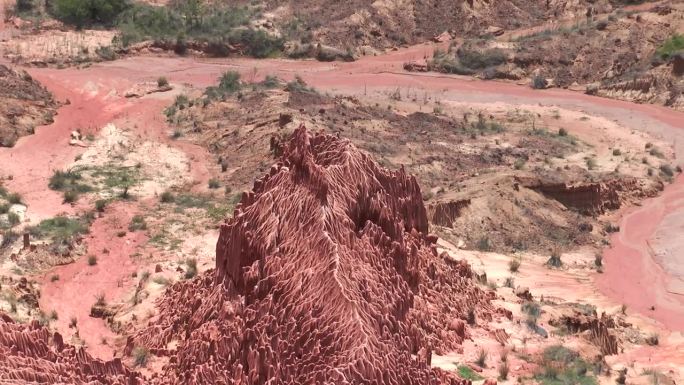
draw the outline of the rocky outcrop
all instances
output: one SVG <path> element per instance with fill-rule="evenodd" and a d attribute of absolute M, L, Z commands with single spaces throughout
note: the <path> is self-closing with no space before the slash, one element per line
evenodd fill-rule
<path fill-rule="evenodd" d="M 537 191 L 549 197 L 558 201 L 567 207 L 577 210 L 588 215 L 600 214 L 610 210 L 614 210 L 620 208 L 621 202 L 618 192 L 622 187 L 619 181 L 596 182 L 571 184 L 565 183 L 553 183 L 535 179 L 531 180 L 520 181 L 523 186 Z"/>
<path fill-rule="evenodd" d="M 614 320 L 604 313 L 599 317 L 595 314 L 587 314 L 577 311 L 563 315 L 556 320 L 552 320 L 550 323 L 555 326 L 563 326 L 571 333 L 580 333 L 585 332 L 588 340 L 600 349 L 602 355 L 613 355 L 618 353 L 619 347 L 618 338 L 612 331 L 616 326 Z"/>
<path fill-rule="evenodd" d="M 462 211 L 470 205 L 471 201 L 470 199 L 461 200 L 433 203 L 428 206 L 428 213 L 431 223 L 440 226 L 452 228 L 457 218 L 461 216 Z"/>
<path fill-rule="evenodd" d="M 27 73 L 15 71 L 3 65 L 0 65 L 0 147 L 12 147 L 19 138 L 33 133 L 36 126 L 52 123 L 52 118 L 56 111 L 57 105 L 51 94 Z"/>
<path fill-rule="evenodd" d="M 216 269 L 191 281 L 173 285 L 159 304 L 159 316 L 127 342 L 127 352 L 140 345 L 148 347 L 152 353 L 170 357 L 161 375 L 152 379 L 153 383 L 186 384 L 215 384 L 227 383 L 262 384 L 274 381 L 284 384 L 321 383 L 348 384 L 464 384 L 468 382 L 430 367 L 431 354 L 461 349 L 461 344 L 469 335 L 465 321 L 471 308 L 483 322 L 496 315 L 487 295 L 473 281 L 469 265 L 436 253 L 436 236 L 427 234 L 428 219 L 416 179 L 403 170 L 389 171 L 378 166 L 368 155 L 356 149 L 349 141 L 326 135 L 311 135 L 301 126 L 284 147 L 282 159 L 266 176 L 256 181 L 251 192 L 245 193 L 232 218 L 222 225 L 217 248 Z"/>
<path fill-rule="evenodd" d="M 82 349 L 64 344 L 62 336 L 57 333 L 52 334 L 47 328 L 42 327 L 36 320 L 27 325 L 13 322 L 9 316 L 0 312 L 0 384 L 57 384 L 61 383 L 78 384 L 90 384 L 133 385 L 139 383 L 137 374 L 131 372 L 125 368 L 120 359 L 115 359 L 111 361 L 102 361 L 94 359 Z"/>

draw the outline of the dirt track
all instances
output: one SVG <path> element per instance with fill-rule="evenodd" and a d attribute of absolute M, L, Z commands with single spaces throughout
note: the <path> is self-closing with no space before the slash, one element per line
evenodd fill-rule
<path fill-rule="evenodd" d="M 47 189 L 48 181 L 54 170 L 66 167 L 84 149 L 68 145 L 69 133 L 78 127 L 86 134 L 96 134 L 108 122 L 124 123 L 142 139 L 166 143 L 185 152 L 191 160 L 190 171 L 200 187 L 206 185 L 209 156 L 204 149 L 181 141 L 171 141 L 160 110 L 173 99 L 171 95 L 128 99 L 123 97 L 124 90 L 141 81 L 153 81 L 164 75 L 174 84 L 188 83 L 196 87 L 210 86 L 222 72 L 231 69 L 240 71 L 246 81 L 272 74 L 288 80 L 298 73 L 311 85 L 323 91 L 361 96 L 368 95 L 384 98 L 388 89 L 407 88 L 428 93 L 436 100 L 457 102 L 494 103 L 516 106 L 552 105 L 560 108 L 608 118 L 627 128 L 659 134 L 675 143 L 678 156 L 684 155 L 684 114 L 662 107 L 603 99 L 565 90 L 535 91 L 526 86 L 495 82 L 485 82 L 457 76 L 410 74 L 401 69 L 403 62 L 431 55 L 434 46 L 422 45 L 383 56 L 363 59 L 354 63 L 324 63 L 305 61 L 234 59 L 218 60 L 199 60 L 184 58 L 134 57 L 81 69 L 29 69 L 30 73 L 49 88 L 59 100 L 71 102 L 61 108 L 54 124 L 37 129 L 35 135 L 20 139 L 13 149 L 0 148 L 1 174 L 14 176 L 7 187 L 22 194 L 28 206 L 28 217 L 32 223 L 58 214 L 75 212 L 80 208 L 62 204 L 60 193 Z M 615 247 L 606 253 L 606 273 L 598 278 L 599 288 L 616 301 L 658 320 L 673 330 L 684 330 L 683 297 L 665 290 L 667 274 L 656 267 L 644 244 L 662 218 L 662 212 L 650 208 L 661 208 L 684 188 L 684 178 L 679 178 L 664 193 L 633 214 L 626 216 L 622 224 L 623 231 L 614 238 Z M 127 251 L 138 241 L 108 236 L 95 236 L 87 242 L 93 253 L 105 248 L 120 251 L 102 257 L 102 267 L 78 279 L 63 279 L 57 284 L 47 284 L 40 303 L 50 308 L 58 304 L 67 312 L 56 326 L 61 330 L 67 327 L 65 320 L 74 315 L 84 321 L 81 335 L 91 347 L 97 345 L 104 326 L 100 319 L 87 319 L 92 298 L 64 303 L 65 298 L 79 298 L 87 283 L 94 293 L 107 290 L 108 301 L 123 300 L 126 294 L 112 286 L 121 280 L 129 279 L 136 267 Z M 59 269 L 64 278 L 81 276 L 78 270 L 86 264 L 82 262 Z M 104 358 L 110 355 L 109 349 L 101 346 L 90 353 Z M 115 212 L 123 218 L 131 214 L 125 207 L 117 207 Z M 114 231 L 99 219 L 92 228 Z M 673 206 L 684 218 L 684 207 Z"/>

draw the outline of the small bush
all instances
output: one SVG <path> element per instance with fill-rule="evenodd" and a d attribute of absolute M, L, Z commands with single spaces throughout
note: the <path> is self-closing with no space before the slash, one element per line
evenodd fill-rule
<path fill-rule="evenodd" d="M 671 166 L 667 164 L 664 164 L 659 167 L 660 172 L 664 175 L 668 177 L 672 177 L 674 174 L 674 172 Z"/>
<path fill-rule="evenodd" d="M 511 259 L 513 260 L 509 261 L 509 271 L 513 273 L 518 272 L 521 262 L 517 259 Z"/>
<path fill-rule="evenodd" d="M 208 187 L 211 189 L 216 189 L 220 188 L 220 183 L 217 179 L 213 178 L 208 181 Z"/>
<path fill-rule="evenodd" d="M 478 366 L 482 368 L 486 368 L 486 362 L 488 354 L 487 353 L 484 349 L 485 348 L 482 348 L 478 351 L 478 355 L 475 361 L 475 362 Z"/>
<path fill-rule="evenodd" d="M 53 320 L 58 320 L 58 314 L 56 310 L 52 310 L 50 314 L 50 319 Z"/>
<path fill-rule="evenodd" d="M 97 257 L 94 255 L 89 255 L 87 259 L 87 262 L 89 266 L 95 266 L 97 263 Z"/>
<path fill-rule="evenodd" d="M 73 190 L 68 190 L 64 192 L 63 199 L 63 203 L 73 203 L 77 201 L 79 197 L 79 193 Z"/>
<path fill-rule="evenodd" d="M 590 158 L 586 159 L 586 165 L 588 170 L 592 170 L 596 169 L 597 165 L 595 158 Z"/>
<path fill-rule="evenodd" d="M 548 84 L 547 80 L 541 75 L 536 75 L 532 77 L 531 83 L 531 87 L 534 89 L 543 89 L 547 88 Z"/>
<path fill-rule="evenodd" d="M 649 153 L 652 156 L 654 156 L 658 158 L 664 158 L 664 154 L 656 147 L 651 147 Z"/>
<path fill-rule="evenodd" d="M 169 82 L 167 78 L 163 76 L 162 76 L 157 79 L 157 86 L 160 88 L 164 88 L 169 86 Z"/>
<path fill-rule="evenodd" d="M 71 317 L 70 319 L 69 328 L 76 328 L 78 322 L 76 317 Z"/>
<path fill-rule="evenodd" d="M 509 368 L 509 364 L 505 361 L 500 364 L 500 365 L 498 369 L 499 375 L 499 379 L 503 381 L 508 379 Z"/>
<path fill-rule="evenodd" d="M 102 59 L 106 61 L 111 61 L 116 60 L 118 56 L 115 50 L 110 46 L 99 46 L 95 51 L 98 56 Z"/>
<path fill-rule="evenodd" d="M 142 347 L 137 347 L 133 349 L 132 353 L 134 360 L 135 367 L 136 366 L 141 367 L 145 367 L 148 361 L 149 353 L 149 352 L 146 348 Z"/>
<path fill-rule="evenodd" d="M 614 156 L 618 156 L 622 155 L 621 150 L 619 149 L 613 149 L 612 154 Z"/>
<path fill-rule="evenodd" d="M 526 160 L 522 158 L 518 158 L 514 163 L 514 168 L 517 170 L 521 170 L 525 167 L 526 161 Z"/>
<path fill-rule="evenodd" d="M 174 130 L 171 135 L 171 138 L 175 140 L 180 138 L 184 135 L 183 134 L 182 130 L 178 129 L 174 129 Z"/>
<path fill-rule="evenodd" d="M 95 207 L 96 211 L 100 212 L 104 212 L 105 209 L 108 201 L 100 199 L 102 200 L 97 200 L 95 203 Z"/>
<path fill-rule="evenodd" d="M 659 345 L 659 334 L 655 333 L 651 334 L 645 339 L 645 341 L 649 346 L 655 346 Z"/>
<path fill-rule="evenodd" d="M 504 51 L 500 49 L 490 49 L 481 51 L 479 50 L 473 50 L 461 48 L 457 52 L 460 63 L 464 66 L 471 69 L 480 69 L 497 66 L 506 62 L 507 59 Z"/>
<path fill-rule="evenodd" d="M 54 282 L 59 281 L 60 277 L 59 275 L 55 274 L 54 273 L 51 277 L 51 282 Z"/>
<path fill-rule="evenodd" d="M 515 287 L 514 278 L 512 277 L 507 277 L 504 282 L 504 285 L 502 286 L 507 287 L 512 289 Z"/>
<path fill-rule="evenodd" d="M 551 256 L 547 262 L 547 265 L 552 267 L 556 267 L 557 268 L 562 267 L 563 264 L 559 253 L 554 251 Z"/>
<path fill-rule="evenodd" d="M 134 232 L 140 230 L 145 230 L 147 229 L 147 225 L 145 220 L 143 216 L 141 215 L 135 215 L 132 219 L 128 227 L 129 231 Z"/>
<path fill-rule="evenodd" d="M 558 132 L 558 136 L 565 137 L 568 135 L 568 131 L 564 128 L 560 128 Z"/>
<path fill-rule="evenodd" d="M 160 197 L 160 201 L 163 203 L 170 203 L 174 201 L 175 199 L 174 195 L 170 191 L 166 191 L 162 193 Z"/>
<path fill-rule="evenodd" d="M 6 197 L 7 201 L 11 204 L 22 204 L 22 198 L 20 194 L 16 193 L 11 193 L 13 194 L 8 194 Z"/>
<path fill-rule="evenodd" d="M 488 237 L 484 236 L 479 239 L 477 243 L 477 249 L 481 251 L 491 251 L 492 249 L 490 242 Z"/>
<path fill-rule="evenodd" d="M 99 307 L 106 306 L 106 301 L 104 292 L 96 295 L 96 301 L 94 305 Z"/>
<path fill-rule="evenodd" d="M 10 226 L 14 227 L 20 223 L 20 218 L 18 214 L 11 212 L 9 213 L 8 214 L 8 219 Z"/>
<path fill-rule="evenodd" d="M 186 279 L 190 279 L 194 278 L 197 274 L 198 270 L 197 269 L 197 260 L 193 258 L 188 258 L 185 262 L 187 269 L 184 275 L 185 280 Z"/>
<path fill-rule="evenodd" d="M 467 313 L 467 323 L 470 325 L 475 325 L 476 323 L 476 314 L 474 308 L 469 308 L 468 312 Z"/>

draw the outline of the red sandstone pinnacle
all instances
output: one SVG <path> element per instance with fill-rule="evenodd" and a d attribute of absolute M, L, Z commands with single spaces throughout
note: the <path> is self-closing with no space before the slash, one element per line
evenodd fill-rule
<path fill-rule="evenodd" d="M 432 353 L 459 349 L 469 334 L 464 323 L 453 331 L 448 325 L 456 318 L 465 319 L 469 309 L 476 309 L 478 319 L 489 320 L 495 312 L 486 294 L 474 284 L 469 266 L 435 251 L 436 236 L 428 235 L 428 222 L 417 180 L 402 170 L 389 171 L 377 165 L 369 155 L 358 150 L 349 141 L 326 135 L 312 135 L 300 126 L 284 146 L 280 162 L 254 184 L 253 192 L 245 193 L 233 216 L 222 225 L 217 247 L 216 270 L 172 286 L 159 303 L 159 317 L 129 340 L 127 352 L 135 346 L 146 346 L 155 355 L 170 356 L 162 374 L 151 379 L 152 384 L 263 384 L 273 382 L 284 384 L 467 384 L 453 375 L 430 367 Z"/>

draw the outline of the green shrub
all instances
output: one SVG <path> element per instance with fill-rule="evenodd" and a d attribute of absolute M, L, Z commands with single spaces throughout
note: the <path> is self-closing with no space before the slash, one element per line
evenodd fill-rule
<path fill-rule="evenodd" d="M 684 51 L 684 35 L 679 34 L 675 34 L 668 39 L 664 41 L 662 45 L 656 50 L 656 55 L 660 58 L 664 60 L 668 59 L 680 51 Z"/>
<path fill-rule="evenodd" d="M 551 256 L 547 262 L 548 267 L 549 266 L 559 268 L 557 267 L 562 267 L 563 264 L 561 258 L 560 254 L 558 252 L 554 251 L 551 255 Z"/>
<path fill-rule="evenodd" d="M 162 76 L 157 79 L 157 85 L 160 89 L 161 88 L 169 86 L 169 82 L 167 78 Z"/>
<path fill-rule="evenodd" d="M 143 216 L 141 215 L 135 215 L 132 219 L 128 227 L 129 231 L 134 232 L 140 230 L 145 230 L 147 229 L 147 225 L 145 220 Z"/>
<path fill-rule="evenodd" d="M 659 168 L 661 173 L 664 175 L 668 177 L 672 177 L 674 174 L 674 172 L 671 166 L 667 164 L 662 164 Z"/>
<path fill-rule="evenodd" d="M 461 64 L 467 68 L 472 69 L 481 69 L 489 67 L 497 66 L 506 62 L 507 58 L 503 50 L 495 48 L 496 49 L 478 50 L 461 48 L 457 51 L 457 55 Z"/>
<path fill-rule="evenodd" d="M 160 199 L 160 201 L 163 203 L 170 203 L 174 201 L 175 199 L 174 194 L 169 191 L 165 191 L 161 194 Z"/>
<path fill-rule="evenodd" d="M 466 380 L 475 381 L 479 381 L 483 379 L 485 379 L 484 378 L 467 365 L 459 365 L 457 369 L 458 371 L 458 375 L 462 378 Z"/>
<path fill-rule="evenodd" d="M 205 92 L 205 95 L 210 99 L 220 99 L 233 94 L 241 90 L 240 75 L 237 71 L 227 71 L 219 78 L 219 82 L 218 86 L 212 87 L 208 87 Z"/>
<path fill-rule="evenodd" d="M 134 362 L 135 366 L 144 367 L 145 367 L 148 361 L 149 354 L 149 350 L 143 347 L 137 347 L 133 349 L 132 353 L 134 360 Z"/>
<path fill-rule="evenodd" d="M 518 271 L 521 264 L 519 260 L 517 259 L 511 259 L 513 260 L 509 261 L 509 271 L 514 273 Z"/>
<path fill-rule="evenodd" d="M 22 198 L 20 194 L 16 193 L 11 193 L 13 194 L 8 194 L 6 197 L 7 201 L 11 204 L 22 204 Z"/>
<path fill-rule="evenodd" d="M 534 378 L 543 385 L 560 385 L 565 384 L 588 385 L 596 385 L 597 381 L 595 377 L 586 375 L 590 366 L 575 352 L 561 345 L 555 345 L 546 348 L 542 354 L 542 361 Z"/>
<path fill-rule="evenodd" d="M 546 78 L 541 75 L 536 75 L 532 77 L 531 83 L 531 87 L 535 89 L 543 89 L 547 88 L 548 84 Z"/>
<path fill-rule="evenodd" d="M 102 199 L 95 201 L 95 207 L 96 211 L 100 212 L 104 212 L 105 209 L 108 202 L 107 201 L 107 200 Z"/>
<path fill-rule="evenodd" d="M 197 274 L 198 270 L 197 269 L 197 260 L 193 258 L 190 258 L 185 261 L 185 263 L 187 267 L 184 277 L 186 279 L 190 279 L 194 278 Z"/>
<path fill-rule="evenodd" d="M 94 24 L 107 26 L 112 25 L 119 14 L 129 7 L 129 2 L 126 0 L 53 0 L 51 11 L 55 18 L 65 23 L 81 28 L 85 26 L 96 25 Z"/>
<path fill-rule="evenodd" d="M 481 251 L 491 251 L 492 249 L 490 242 L 488 237 L 485 236 L 480 238 L 477 243 L 477 249 Z"/>
<path fill-rule="evenodd" d="M 20 218 L 18 214 L 11 212 L 9 213 L 8 214 L 8 220 L 10 224 L 10 226 L 14 227 L 20 223 Z"/>
<path fill-rule="evenodd" d="M 213 178 L 211 178 L 208 182 L 208 187 L 211 189 L 217 189 L 220 187 L 220 183 L 217 179 Z"/>
<path fill-rule="evenodd" d="M 68 190 L 64 192 L 63 201 L 63 203 L 73 203 L 77 201 L 79 197 L 79 193 L 74 190 Z"/>
<path fill-rule="evenodd" d="M 57 242 L 67 241 L 77 235 L 84 234 L 88 232 L 89 223 L 87 218 L 71 218 L 62 216 L 52 218 L 41 221 L 39 225 L 28 228 L 29 233 L 35 237 L 42 238 L 47 237 L 51 237 Z"/>

